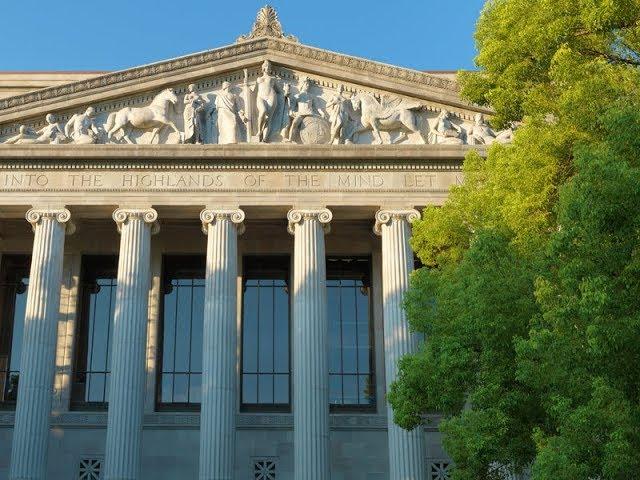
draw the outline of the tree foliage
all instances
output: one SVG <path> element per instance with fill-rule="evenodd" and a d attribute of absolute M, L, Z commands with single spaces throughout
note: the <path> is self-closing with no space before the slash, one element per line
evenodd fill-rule
<path fill-rule="evenodd" d="M 487 2 L 476 29 L 479 71 L 461 74 L 464 96 L 472 101 L 494 107 L 496 124 L 521 121 L 513 146 L 492 146 L 485 159 L 473 152 L 464 161 L 465 184 L 454 188 L 443 208 L 428 208 L 414 226 L 413 247 L 426 267 L 415 272 L 404 303 L 413 329 L 427 335 L 420 351 L 401 360 L 399 376 L 388 395 L 398 424 L 408 429 L 420 425 L 425 413 L 440 412 L 445 447 L 456 463 L 455 480 L 500 479 L 503 466 L 515 471 L 530 469 L 534 480 L 635 479 L 640 469 L 640 202 L 640 0 L 494 0 Z"/>

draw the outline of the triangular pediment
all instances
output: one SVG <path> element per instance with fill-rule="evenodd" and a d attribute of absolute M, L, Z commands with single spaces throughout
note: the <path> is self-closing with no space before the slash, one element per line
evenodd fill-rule
<path fill-rule="evenodd" d="M 69 135 L 62 143 L 75 143 L 69 121 L 76 121 L 90 106 L 94 111 L 92 121 L 104 138 L 96 138 L 94 143 L 179 143 L 186 140 L 214 143 L 268 142 L 327 143 L 329 134 L 332 143 L 457 143 L 457 129 L 461 143 L 469 143 L 467 137 L 477 113 L 490 114 L 488 110 L 461 100 L 456 82 L 442 76 L 384 64 L 303 45 L 294 38 L 283 34 L 279 25 L 261 11 L 251 33 L 240 38 L 236 44 L 41 90 L 0 100 L 0 143 L 50 143 L 40 141 L 42 129 L 47 127 L 46 114 L 53 114 L 62 136 Z M 111 117 L 125 109 L 146 108 L 167 89 L 171 89 L 177 100 L 167 107 L 166 115 L 174 126 L 167 124 L 156 133 L 155 126 L 132 127 L 125 139 L 127 125 L 107 138 Z M 433 136 L 444 111 L 450 112 L 451 138 Z M 227 128 L 234 120 L 218 118 L 225 108 L 236 116 L 230 137 Z M 337 134 L 331 134 L 341 120 L 350 124 Z M 294 125 L 297 131 L 290 132 L 295 116 L 311 117 Z M 264 134 L 265 115 L 269 122 L 280 122 Z M 269 103 L 269 87 L 276 96 L 277 109 Z M 192 139 L 194 127 L 202 129 L 201 138 Z M 376 124 L 381 133 L 379 138 L 367 122 Z M 193 94 L 189 97 L 188 85 L 194 85 Z M 197 114 L 193 113 L 193 105 L 201 107 Z M 267 60 L 270 71 L 264 73 Z"/>

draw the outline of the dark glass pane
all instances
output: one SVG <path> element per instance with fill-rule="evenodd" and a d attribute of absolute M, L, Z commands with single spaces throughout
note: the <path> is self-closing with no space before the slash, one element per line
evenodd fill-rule
<path fill-rule="evenodd" d="M 257 390 L 258 386 L 257 375 L 249 374 L 244 374 L 243 377 L 242 400 L 242 403 L 249 404 L 256 404 L 258 401 L 258 395 Z"/>
<path fill-rule="evenodd" d="M 330 375 L 329 384 L 329 395 L 331 404 L 342 404 L 342 377 L 339 375 Z"/>
<path fill-rule="evenodd" d="M 86 402 L 102 402 L 106 399 L 104 397 L 105 387 L 105 374 L 101 373 L 87 373 Z"/>
<path fill-rule="evenodd" d="M 174 374 L 174 381 L 173 402 L 180 403 L 188 403 L 189 383 L 189 374 Z"/>
<path fill-rule="evenodd" d="M 257 355 L 258 349 L 258 287 L 247 287 L 244 292 L 243 325 L 243 370 L 246 372 L 258 372 L 258 367 Z"/>
<path fill-rule="evenodd" d="M 372 405 L 375 397 L 375 386 L 370 375 L 359 375 L 359 403 Z"/>
<path fill-rule="evenodd" d="M 359 395 L 358 394 L 358 375 L 343 375 L 343 380 L 344 404 L 351 405 L 358 404 Z"/>
<path fill-rule="evenodd" d="M 370 387 L 370 374 L 372 370 L 372 343 L 368 292 L 369 260 L 365 258 L 354 258 L 330 257 L 327 261 L 328 292 L 329 340 L 330 401 L 333 405 L 356 406 L 365 406 L 374 405 L 375 393 Z"/>
<path fill-rule="evenodd" d="M 244 257 L 244 274 L 242 334 L 242 357 L 243 387 L 242 404 L 258 406 L 285 405 L 289 403 L 290 342 L 289 325 L 289 298 L 286 280 L 290 259 L 283 257 Z"/>
<path fill-rule="evenodd" d="M 28 292 L 28 287 L 24 291 L 18 290 L 15 296 L 15 303 L 13 319 L 12 344 L 11 347 L 11 358 L 9 364 L 9 370 L 18 372 L 20 369 L 22 343 L 24 328 L 26 308 L 26 304 Z M 28 286 L 28 278 L 23 278 L 22 283 L 27 286 Z M 13 288 L 12 286 L 13 291 L 17 291 Z"/>
<path fill-rule="evenodd" d="M 289 298 L 282 281 L 277 281 L 274 287 L 275 337 L 275 372 L 282 373 L 289 373 Z M 278 403 L 286 403 L 284 402 L 275 402 Z"/>
<path fill-rule="evenodd" d="M 268 374 L 258 375 L 258 403 L 263 404 L 270 404 L 274 403 L 273 386 L 273 375 Z"/>
<path fill-rule="evenodd" d="M 163 372 L 173 371 L 174 349 L 174 338 L 176 325 L 175 323 L 176 317 L 175 313 L 176 305 L 177 289 L 173 287 L 169 294 L 164 295 L 164 308 L 163 331 L 163 341 L 162 364 L 162 368 Z"/>
<path fill-rule="evenodd" d="M 165 256 L 164 261 L 164 272 L 163 285 L 167 285 L 163 299 L 163 325 L 161 382 L 159 382 L 157 400 L 161 404 L 199 404 L 201 400 L 202 380 L 202 364 L 203 330 L 205 295 L 205 258 L 201 256 Z"/>
<path fill-rule="evenodd" d="M 193 310 L 192 333 L 191 356 L 190 372 L 202 372 L 202 354 L 203 330 L 204 308 L 204 287 L 196 287 L 193 291 Z"/>
<path fill-rule="evenodd" d="M 274 376 L 274 403 L 279 404 L 289 404 L 289 374 L 278 374 Z"/>
<path fill-rule="evenodd" d="M 259 298 L 259 330 L 258 349 L 259 373 L 269 373 L 273 372 L 274 346 L 274 321 L 273 282 L 262 280 Z"/>
<path fill-rule="evenodd" d="M 189 403 L 201 403 L 201 382 L 202 384 L 201 374 L 191 374 L 190 382 Z"/>
<path fill-rule="evenodd" d="M 181 286 L 177 288 L 177 312 L 175 354 L 175 370 L 178 372 L 189 372 L 189 367 L 190 353 L 192 309 L 192 288 L 185 288 L 185 281 L 180 279 Z"/>
<path fill-rule="evenodd" d="M 173 374 L 162 374 L 161 377 L 161 403 L 172 403 L 173 381 Z"/>

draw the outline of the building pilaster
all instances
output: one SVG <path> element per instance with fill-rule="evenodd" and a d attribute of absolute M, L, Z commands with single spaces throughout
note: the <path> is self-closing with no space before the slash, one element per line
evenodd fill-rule
<path fill-rule="evenodd" d="M 145 386 L 145 355 L 147 334 L 148 302 L 150 283 L 150 236 L 158 231 L 157 212 L 152 209 L 118 209 L 112 214 L 121 235 L 117 281 L 116 301 L 113 328 L 113 335 L 106 446 L 105 451 L 105 468 L 104 479 L 109 480 L 137 480 L 140 475 L 140 465 Z"/>
<path fill-rule="evenodd" d="M 19 386 L 14 427 L 10 473 L 10 480 L 44 480 L 46 475 L 50 420 L 55 368 L 55 359 L 65 233 L 72 233 L 74 229 L 70 221 L 70 212 L 66 209 L 34 209 L 27 211 L 26 219 L 32 225 L 34 236 L 24 328 L 20 368 Z"/>
<path fill-rule="evenodd" d="M 199 479 L 204 480 L 233 480 L 235 463 L 236 376 L 237 356 L 237 238 L 244 230 L 243 222 L 245 215 L 241 209 L 204 209 L 200 215 L 204 232 L 207 236 L 206 276 L 203 336 L 202 395 L 201 410 Z"/>
<path fill-rule="evenodd" d="M 309 480 L 328 480 L 330 476 L 329 447 L 328 338 L 325 243 L 324 234 L 328 232 L 332 214 L 327 208 L 315 209 L 293 209 L 288 212 L 288 231 L 294 235 L 293 316 L 293 369 L 294 441 L 294 478 Z"/>
<path fill-rule="evenodd" d="M 409 275 L 413 269 L 413 253 L 409 243 L 411 232 L 410 223 L 420 218 L 419 211 L 412 209 L 383 209 L 376 212 L 374 232 L 382 237 L 382 265 L 385 371 L 387 387 L 397 379 L 398 362 L 404 355 L 414 352 L 418 345 L 418 338 L 410 330 L 402 304 L 404 294 L 409 286 Z M 392 407 L 387 405 L 390 480 L 426 480 L 426 458 L 423 428 L 417 428 L 412 431 L 405 430 L 394 423 Z"/>

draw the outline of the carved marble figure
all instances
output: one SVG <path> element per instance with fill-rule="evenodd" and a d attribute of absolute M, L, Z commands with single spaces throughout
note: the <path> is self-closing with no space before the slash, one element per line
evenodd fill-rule
<path fill-rule="evenodd" d="M 361 92 L 352 97 L 351 101 L 354 111 L 360 112 L 360 125 L 356 126 L 352 135 L 371 130 L 373 137 L 373 144 L 382 144 L 383 140 L 380 131 L 398 131 L 399 135 L 393 143 L 400 143 L 408 138 L 408 132 L 419 133 L 422 143 L 426 142 L 417 122 L 415 111 L 423 107 L 417 103 L 405 103 L 402 98 L 396 98 L 380 103 L 371 93 Z"/>
<path fill-rule="evenodd" d="M 65 134 L 62 126 L 57 121 L 56 117 L 52 114 L 47 114 L 45 118 L 47 125 L 37 131 L 38 136 L 37 143 L 41 143 L 58 144 L 65 143 L 69 140 Z"/>
<path fill-rule="evenodd" d="M 32 129 L 22 124 L 19 128 L 19 133 L 5 140 L 2 144 L 10 145 L 31 144 L 36 143 L 37 137 L 36 132 Z"/>
<path fill-rule="evenodd" d="M 330 138 L 328 143 L 332 144 L 337 141 L 338 144 L 347 143 L 351 143 L 352 134 L 356 120 L 350 99 L 344 96 L 344 85 L 340 84 L 335 95 L 329 99 L 326 105 L 326 110 L 331 113 L 329 119 L 331 126 Z"/>
<path fill-rule="evenodd" d="M 437 122 L 435 128 L 429 135 L 430 144 L 456 144 L 460 145 L 465 143 L 464 136 L 465 133 L 461 127 L 452 121 L 450 112 L 444 108 L 437 118 Z"/>
<path fill-rule="evenodd" d="M 184 106 L 183 119 L 184 117 L 184 143 L 192 143 L 199 144 L 204 143 L 204 134 L 205 130 L 204 119 L 205 102 L 204 98 L 195 91 L 195 84 L 189 84 L 183 100 Z"/>
<path fill-rule="evenodd" d="M 469 145 L 490 145 L 495 142 L 496 134 L 486 121 L 481 113 L 477 113 L 474 118 L 474 125 L 469 129 L 467 137 Z"/>
<path fill-rule="evenodd" d="M 234 144 L 240 142 L 238 119 L 246 124 L 247 118 L 243 110 L 239 108 L 238 96 L 230 91 L 231 84 L 226 80 L 222 85 L 221 90 L 216 96 L 214 104 L 217 115 L 218 144 Z"/>
<path fill-rule="evenodd" d="M 257 79 L 257 91 L 256 104 L 258 113 L 257 124 L 258 138 L 259 142 L 268 142 L 272 134 L 281 130 L 281 126 L 278 121 L 277 111 L 283 107 L 283 91 L 279 80 L 272 72 L 271 63 L 266 59 L 262 65 L 262 76 Z"/>
<path fill-rule="evenodd" d="M 84 113 L 74 114 L 66 123 L 64 132 L 67 137 L 71 138 L 73 143 L 78 144 L 94 144 L 100 142 L 101 131 L 95 121 L 96 112 L 93 107 L 88 107 Z"/>
<path fill-rule="evenodd" d="M 293 99 L 292 103 L 293 107 L 293 120 L 289 129 L 287 140 L 292 143 L 296 135 L 298 134 L 303 121 L 308 117 L 314 117 L 324 119 L 325 115 L 320 110 L 317 104 L 317 100 L 310 92 L 312 84 L 311 80 L 307 77 L 303 77 L 300 81 L 299 92 Z"/>
<path fill-rule="evenodd" d="M 37 131 L 23 125 L 19 129 L 19 133 L 3 142 L 6 144 L 56 144 L 67 143 L 69 139 L 64 133 L 62 126 L 56 122 L 56 117 L 52 114 L 47 114 L 45 118 L 47 123 L 44 127 Z"/>
<path fill-rule="evenodd" d="M 145 107 L 126 107 L 117 112 L 111 113 L 108 117 L 105 127 L 108 139 L 112 139 L 113 135 L 119 130 L 123 131 L 123 137 L 126 142 L 132 144 L 134 143 L 130 136 L 132 129 L 135 128 L 143 130 L 152 130 L 152 135 L 148 143 L 153 143 L 159 132 L 163 127 L 168 126 L 181 137 L 181 133 L 173 121 L 170 117 L 170 110 L 175 107 L 178 101 L 178 97 L 172 88 L 168 88 L 159 93 L 152 101 L 150 105 Z"/>

